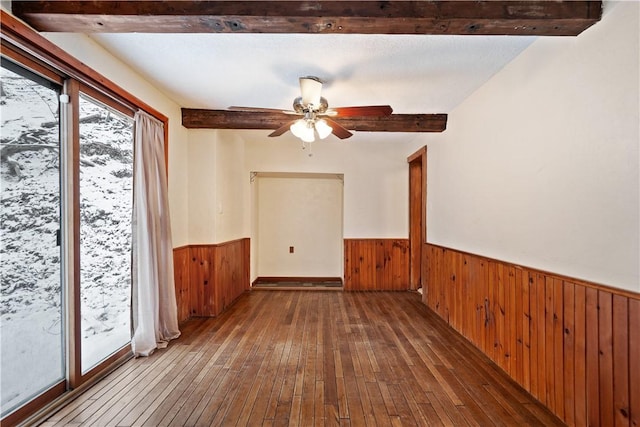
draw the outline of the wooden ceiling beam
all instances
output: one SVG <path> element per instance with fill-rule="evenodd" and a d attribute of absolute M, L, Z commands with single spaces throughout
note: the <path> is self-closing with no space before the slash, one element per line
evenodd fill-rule
<path fill-rule="evenodd" d="M 299 116 L 276 112 L 256 112 L 221 110 L 194 109 L 182 108 L 182 125 L 191 129 L 257 129 L 274 130 L 286 123 L 296 119 Z M 447 114 L 394 114 L 383 117 L 363 117 L 333 118 L 347 129 L 357 131 L 384 132 L 443 132 L 446 128 Z"/>
<path fill-rule="evenodd" d="M 601 19 L 603 1 L 553 1 L 541 0 L 525 1 L 503 0 L 475 1 L 322 1 L 264 1 L 260 0 L 240 1 L 180 0 L 166 1 L 58 0 L 37 1 L 27 0 L 12 0 L 12 12 L 39 31 L 93 33 L 99 32 L 126 33 L 133 32 L 156 33 L 303 33 L 326 34 L 438 34 L 461 35 L 537 35 L 542 36 L 577 35 Z"/>

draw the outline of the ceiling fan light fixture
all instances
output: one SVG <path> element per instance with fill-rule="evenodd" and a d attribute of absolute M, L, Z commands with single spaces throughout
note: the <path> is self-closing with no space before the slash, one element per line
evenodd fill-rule
<path fill-rule="evenodd" d="M 290 127 L 290 131 L 296 136 L 305 142 L 313 142 L 315 139 L 313 123 L 308 121 L 304 119 L 296 120 Z"/>
<path fill-rule="evenodd" d="M 320 119 L 315 122 L 315 129 L 319 135 L 320 139 L 324 139 L 328 137 L 332 132 L 333 130 L 327 123 L 324 119 Z"/>
<path fill-rule="evenodd" d="M 295 137 L 301 138 L 303 132 L 306 125 L 305 121 L 302 119 L 298 120 L 297 120 L 290 126 L 290 130 Z"/>
<path fill-rule="evenodd" d="M 315 140 L 314 130 L 313 127 L 309 127 L 304 133 L 301 137 L 302 141 L 309 143 L 314 142 Z"/>

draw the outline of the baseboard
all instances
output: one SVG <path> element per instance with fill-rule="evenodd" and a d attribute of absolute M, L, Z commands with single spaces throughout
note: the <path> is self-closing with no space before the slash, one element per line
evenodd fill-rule
<path fill-rule="evenodd" d="M 261 276 L 252 281 L 252 289 L 267 290 L 343 290 L 343 285 L 342 279 L 338 277 L 289 277 Z"/>

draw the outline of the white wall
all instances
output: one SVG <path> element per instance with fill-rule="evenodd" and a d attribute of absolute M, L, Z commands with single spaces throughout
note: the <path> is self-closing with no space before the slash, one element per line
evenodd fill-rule
<path fill-rule="evenodd" d="M 294 137 L 266 138 L 263 131 L 188 131 L 180 126 L 180 107 L 87 37 L 80 35 L 46 34 L 50 40 L 170 118 L 169 183 L 174 245 L 223 242 L 251 234 L 249 171 L 343 173 L 344 177 L 344 237 L 349 238 L 407 237 L 407 156 L 423 145 L 428 145 L 428 240 L 433 243 L 630 290 L 640 291 L 639 262 L 639 105 L 639 3 L 627 1 L 613 7 L 608 2 L 603 20 L 578 37 L 540 38 L 449 115 L 448 130 L 442 134 L 401 134 L 402 142 L 383 133 L 358 133 L 349 140 L 339 141 L 332 137 L 315 145 L 313 157 L 307 157 Z M 211 167 L 208 156 L 213 156 L 216 167 Z"/>
<path fill-rule="evenodd" d="M 250 236 L 249 204 L 245 199 L 249 184 L 249 174 L 244 171 L 244 143 L 236 133 L 228 131 L 200 130 L 189 130 L 188 174 L 189 244 L 209 244 L 229 241 Z"/>
<path fill-rule="evenodd" d="M 260 275 L 289 275 L 264 272 L 258 265 L 262 257 L 259 253 L 258 218 L 254 215 L 258 206 L 258 193 L 251 190 L 250 172 L 309 173 L 326 173 L 343 175 L 343 234 L 345 238 L 406 238 L 408 234 L 408 167 L 406 158 L 435 136 L 419 137 L 415 134 L 358 133 L 348 140 L 341 141 L 333 137 L 313 144 L 313 157 L 308 157 L 308 151 L 301 149 L 300 141 L 288 133 L 278 138 L 267 138 L 267 131 L 190 130 L 188 164 L 189 244 L 219 243 L 244 237 L 251 237 L 251 280 Z M 332 277 L 342 277 L 342 259 L 339 266 L 325 267 L 313 275 Z M 309 269 L 295 275 L 310 276 Z"/>
<path fill-rule="evenodd" d="M 188 147 L 188 165 L 187 171 L 189 186 L 186 190 L 188 201 L 189 220 L 188 235 L 190 244 L 207 244 L 216 243 L 216 161 L 217 135 L 216 131 L 200 130 L 189 130 Z"/>
<path fill-rule="evenodd" d="M 343 254 L 342 217 L 343 188 L 341 176 L 321 174 L 259 174 L 252 183 L 257 195 L 257 203 L 253 208 L 257 217 L 257 232 L 254 236 L 257 241 L 257 276 L 266 277 L 343 277 Z M 289 247 L 294 247 L 294 252 L 290 254 Z"/>
<path fill-rule="evenodd" d="M 187 130 L 181 126 L 181 107 L 155 88 L 129 67 L 113 56 L 87 36 L 79 34 L 53 33 L 43 33 L 44 36 L 70 54 L 135 96 L 165 115 L 169 118 L 169 200 L 171 215 L 173 244 L 175 248 L 189 243 L 188 235 L 187 184 L 187 175 L 184 171 L 188 169 L 187 164 Z"/>
<path fill-rule="evenodd" d="M 244 167 L 244 143 L 237 133 L 230 131 L 218 131 L 219 135 L 217 147 L 216 178 L 216 242 L 224 242 L 250 236 L 249 212 L 250 208 L 245 199 L 245 195 L 248 191 L 249 176 Z"/>
<path fill-rule="evenodd" d="M 341 141 L 333 137 L 313 143 L 313 156 L 309 157 L 307 151 L 301 149 L 300 141 L 288 133 L 278 138 L 263 138 L 258 131 L 246 131 L 242 133 L 246 142 L 245 151 L 245 166 L 247 171 L 276 172 L 334 173 L 344 175 L 344 238 L 408 238 L 408 170 L 407 157 L 429 140 L 429 137 L 416 144 L 416 134 L 396 134 L 392 137 L 383 133 L 358 133 L 348 140 Z"/>
<path fill-rule="evenodd" d="M 557 273 L 640 292 L 639 253 L 639 126 L 639 63 L 640 3 L 626 2 L 613 6 L 609 3 L 603 20 L 576 38 L 540 38 L 449 115 L 448 129 L 439 141 L 428 146 L 428 241 L 434 243 Z"/>

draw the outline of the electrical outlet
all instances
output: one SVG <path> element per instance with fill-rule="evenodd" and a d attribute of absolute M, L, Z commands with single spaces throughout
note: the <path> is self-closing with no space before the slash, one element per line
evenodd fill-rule
<path fill-rule="evenodd" d="M 290 246 L 289 249 L 289 253 L 294 253 L 294 246 Z"/>

